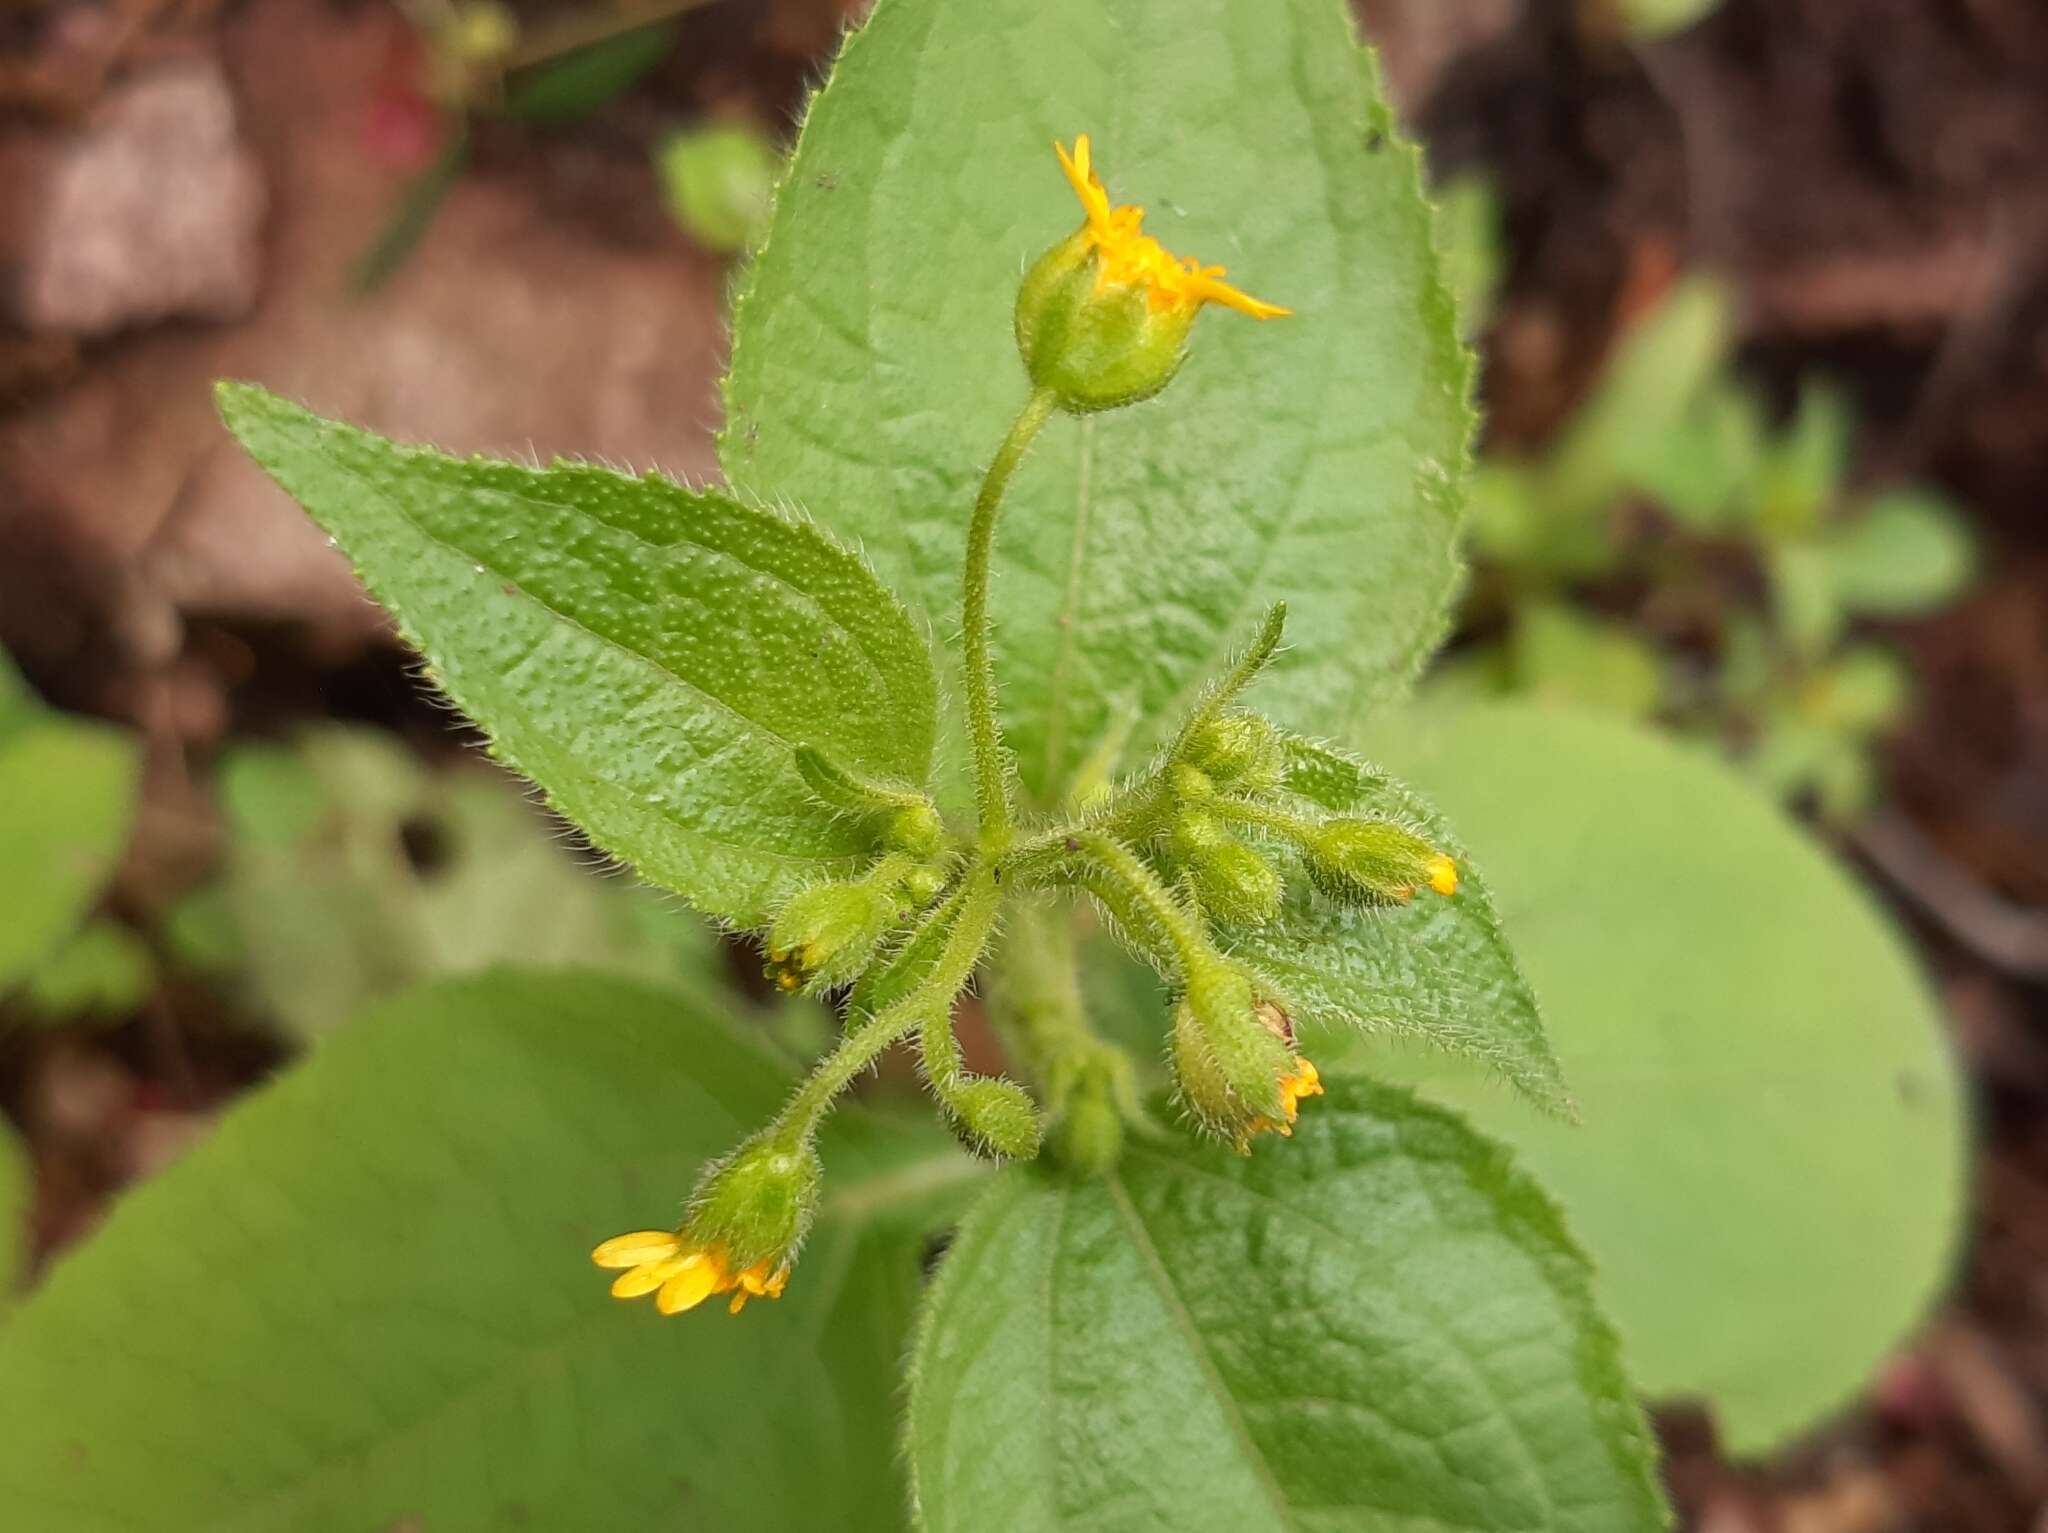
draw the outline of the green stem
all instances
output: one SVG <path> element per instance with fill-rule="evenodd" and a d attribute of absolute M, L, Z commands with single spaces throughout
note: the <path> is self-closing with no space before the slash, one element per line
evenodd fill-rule
<path fill-rule="evenodd" d="M 1084 832 L 1071 838 L 1076 848 L 1067 879 L 1091 891 L 1130 938 L 1148 951 L 1154 964 L 1180 983 L 1217 960 L 1217 955 L 1200 923 L 1181 905 L 1148 864 L 1121 842 L 1098 832 Z"/>
<path fill-rule="evenodd" d="M 1032 392 L 989 466 L 977 498 L 969 531 L 963 586 L 963 634 L 970 733 L 976 775 L 979 818 L 983 851 L 993 857 L 1006 848 L 1011 829 L 1010 805 L 1002 750 L 988 609 L 990 570 L 996 529 L 1003 496 L 1027 448 L 1051 414 L 1056 399 L 1049 389 Z"/>
<path fill-rule="evenodd" d="M 1218 796 L 1207 801 L 1204 806 L 1220 820 L 1261 830 L 1298 845 L 1314 831 L 1313 824 L 1299 815 L 1243 799 Z"/>
<path fill-rule="evenodd" d="M 775 1133 L 792 1146 L 808 1138 L 838 1095 L 894 1043 L 920 1025 L 934 1008 L 947 1010 L 976 967 L 993 933 L 1002 890 L 991 869 L 981 868 L 971 873 L 958 907 L 958 916 L 930 973 L 910 994 L 857 1022 L 799 1089 L 776 1121 Z"/>

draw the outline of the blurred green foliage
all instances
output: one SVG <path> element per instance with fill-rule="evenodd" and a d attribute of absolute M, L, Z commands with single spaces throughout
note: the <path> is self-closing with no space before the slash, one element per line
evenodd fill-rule
<path fill-rule="evenodd" d="M 1734 297 L 1711 277 L 1684 277 L 1623 333 L 1588 395 L 1540 454 L 1491 454 L 1475 472 L 1471 545 L 1478 569 L 1464 617 L 1469 639 L 1440 669 L 1437 686 L 1469 693 L 1532 695 L 1663 722 L 1685 733 L 1717 738 L 1778 794 L 1840 822 L 1864 814 L 1879 793 L 1874 746 L 1911 706 L 1911 677 L 1893 651 L 1864 631 L 1869 623 L 1927 616 L 1958 599 L 1975 575 L 1975 548 L 1959 509 L 1922 484 L 1866 490 L 1852 480 L 1857 423 L 1847 398 L 1821 383 L 1805 383 L 1782 422 L 1734 367 Z M 1498 221 L 1481 184 L 1465 177 L 1447 190 L 1442 231 L 1456 271 L 1499 272 Z M 1493 282 L 1477 274 L 1463 284 L 1467 332 L 1485 327 Z"/>
<path fill-rule="evenodd" d="M 523 800 L 508 776 L 470 766 L 432 771 L 402 742 L 377 730 L 331 725 L 306 730 L 289 743 L 240 746 L 223 761 L 219 780 L 227 849 L 220 877 L 189 896 L 165 927 L 174 953 L 189 968 L 232 970 L 251 1010 L 303 1038 L 329 1030 L 373 1000 L 430 977 L 476 972 L 504 962 L 540 969 L 586 964 L 628 977 L 673 982 L 711 964 L 716 940 L 703 927 L 627 876 L 596 877 L 594 855 L 571 849 L 566 828 Z"/>

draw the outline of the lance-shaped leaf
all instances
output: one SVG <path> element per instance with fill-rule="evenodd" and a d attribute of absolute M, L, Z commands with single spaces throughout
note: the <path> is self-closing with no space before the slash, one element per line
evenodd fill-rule
<path fill-rule="evenodd" d="M 861 560 L 810 523 L 715 491 L 559 461 L 546 469 L 406 447 L 319 417 L 248 385 L 221 385 L 221 413 L 255 459 L 335 537 L 454 700 L 489 732 L 499 756 L 544 787 L 551 801 L 605 849 L 711 913 L 751 926 L 801 883 L 852 872 L 863 849 L 862 831 L 816 804 L 795 770 L 793 748 L 810 744 L 865 775 L 921 787 L 930 771 L 936 688 L 924 636 Z"/>
<path fill-rule="evenodd" d="M 1285 1530 L 1337 1533 L 1454 1529 L 1645 1533 L 1664 1525 L 1650 1439 L 1623 1373 L 1614 1336 L 1592 1306 L 1588 1270 L 1551 1203 L 1499 1148 L 1401 1091 L 1342 1081 L 1306 1109 L 1291 1141 L 1268 1141 L 1243 1158 L 1217 1148 L 1137 1148 L 1111 1178 L 1074 1184 L 1022 1167 L 1003 1173 L 963 1224 L 926 1306 L 915 1356 L 906 1457 L 927 1533 L 1004 1533 Z"/>
<path fill-rule="evenodd" d="M 1483 875 L 1437 811 L 1394 778 L 1332 747 L 1296 739 L 1289 742 L 1288 790 L 1327 811 L 1396 820 L 1419 831 L 1458 861 L 1458 891 L 1447 899 L 1425 890 L 1403 905 L 1365 910 L 1339 905 L 1314 891 L 1305 875 L 1290 877 L 1288 901 L 1279 920 L 1232 935 L 1233 948 L 1273 979 L 1308 1021 L 1410 1039 L 1477 1059 L 1542 1106 L 1569 1115 L 1571 1106 L 1564 1079 L 1547 1039 L 1535 995 L 1519 971 Z"/>
<path fill-rule="evenodd" d="M 1052 155 L 1052 140 L 1087 132 L 1111 194 L 1148 210 L 1147 228 L 1175 253 L 1228 264 L 1232 279 L 1297 316 L 1262 324 L 1218 310 L 1200 316 L 1182 375 L 1152 404 L 1049 425 L 1010 490 L 992 594 L 1004 711 L 1024 782 L 1050 803 L 1101 740 L 1128 720 L 1131 762 L 1158 743 L 1267 603 L 1290 600 L 1295 648 L 1261 690 L 1265 707 L 1295 727 L 1341 733 L 1375 698 L 1401 689 L 1441 634 L 1455 578 L 1469 412 L 1454 301 L 1441 277 L 1413 149 L 1398 138 L 1371 57 L 1357 46 L 1340 0 L 880 0 L 810 109 L 768 240 L 737 313 L 722 461 L 734 483 L 810 497 L 938 627 L 958 614 L 963 527 L 981 472 L 1028 391 L 1012 335 L 1012 310 L 1024 265 L 1081 225 L 1081 212 Z"/>

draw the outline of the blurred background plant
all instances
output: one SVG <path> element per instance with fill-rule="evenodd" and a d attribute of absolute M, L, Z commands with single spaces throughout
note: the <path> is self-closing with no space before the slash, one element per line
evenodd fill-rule
<path fill-rule="evenodd" d="M 1718 742 L 1778 795 L 1840 824 L 1865 816 L 1883 790 L 1875 746 L 1912 708 L 1912 673 L 1875 625 L 1933 615 L 1962 597 L 1977 559 L 1965 516 L 1942 492 L 1920 483 L 1867 487 L 1854 483 L 1858 427 L 1850 400 L 1822 380 L 1800 379 L 1787 414 L 1741 374 L 1735 354 L 1737 295 L 1708 275 L 1674 276 L 1631 317 L 1577 408 L 1538 453 L 1489 452 L 1475 474 L 1471 535 L 1475 571 L 1463 619 L 1463 642 L 1438 664 L 1437 690 L 1537 696 L 1640 718 Z M 1484 179 L 1466 176 L 1442 190 L 1443 233 L 1469 335 L 1485 335 L 1504 257 L 1498 202 Z"/>

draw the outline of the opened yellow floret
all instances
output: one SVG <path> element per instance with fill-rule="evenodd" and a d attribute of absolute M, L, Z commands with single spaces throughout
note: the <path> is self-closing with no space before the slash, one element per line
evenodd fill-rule
<path fill-rule="evenodd" d="M 654 1293 L 658 1309 L 665 1315 L 688 1311 L 716 1294 L 732 1293 L 728 1311 L 737 1315 L 751 1297 L 779 1298 L 787 1281 L 789 1265 L 763 1260 L 743 1269 L 731 1268 L 722 1247 L 695 1243 L 678 1231 L 641 1231 L 613 1237 L 596 1247 L 591 1257 L 600 1268 L 624 1269 L 611 1287 L 612 1296 L 628 1300 Z"/>
<path fill-rule="evenodd" d="M 1258 1117 L 1249 1125 L 1246 1137 L 1262 1132 L 1272 1131 L 1289 1138 L 1299 1114 L 1299 1103 L 1302 1098 L 1324 1094 L 1319 1074 L 1313 1063 L 1304 1057 L 1295 1056 L 1295 1071 L 1281 1077 L 1278 1082 L 1283 1110 L 1282 1118 Z"/>
<path fill-rule="evenodd" d="M 1116 286 L 1141 288 L 1152 310 L 1191 310 L 1205 303 L 1220 304 L 1259 319 L 1286 316 L 1291 310 L 1256 299 L 1221 280 L 1226 269 L 1172 256 L 1158 241 L 1142 232 L 1143 208 L 1112 205 L 1103 182 L 1092 172 L 1090 138 L 1082 133 L 1070 154 L 1064 145 L 1055 144 L 1060 162 L 1086 212 L 1086 236 L 1099 257 L 1097 288 Z"/>

